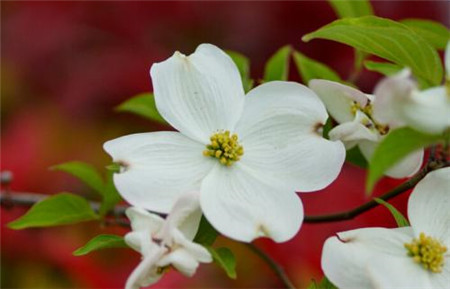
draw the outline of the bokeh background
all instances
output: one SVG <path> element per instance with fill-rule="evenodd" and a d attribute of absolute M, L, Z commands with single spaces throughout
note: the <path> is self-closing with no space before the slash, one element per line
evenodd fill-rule
<path fill-rule="evenodd" d="M 330 65 L 345 78 L 351 72 L 353 57 L 351 48 L 319 39 L 306 44 L 301 42 L 301 36 L 334 20 L 336 16 L 328 3 L 322 1 L 252 2 L 124 2 L 1 2 L 1 7 L 1 169 L 14 172 L 13 190 L 50 194 L 66 191 L 89 195 L 90 191 L 76 180 L 62 173 L 48 170 L 50 166 L 72 160 L 87 161 L 101 169 L 111 162 L 101 148 L 105 141 L 128 133 L 170 129 L 127 114 L 114 112 L 114 107 L 131 96 L 152 90 L 148 72 L 152 63 L 167 59 L 176 49 L 190 54 L 199 43 L 213 43 L 224 49 L 239 51 L 251 58 L 251 75 L 256 79 L 262 78 L 265 61 L 281 46 L 289 44 L 307 55 Z M 119 249 L 99 251 L 83 257 L 73 257 L 71 252 L 99 233 L 125 234 L 126 229 L 99 226 L 95 223 L 48 229 L 10 230 L 4 225 L 26 212 L 21 208 L 1 208 L 1 288 L 121 288 L 127 277 L 139 260 L 139 255 L 131 250 Z M 257 240 L 257 244 L 281 264 L 300 288 L 306 287 L 311 278 L 321 279 L 320 260 L 321 247 L 327 237 L 338 231 L 364 226 L 394 226 L 393 221 L 384 208 L 377 208 L 352 221 L 324 224 L 304 224 L 298 236 L 285 244 L 276 244 L 268 240 Z M 175 272 L 168 273 L 156 287 L 161 288 L 273 288 L 282 286 L 266 265 L 241 244 L 220 238 L 217 243 L 231 247 L 238 259 L 237 280 L 230 280 L 216 265 L 202 265 L 194 278 L 188 279 Z M 301 195 L 307 214 L 321 214 L 349 209 L 365 201 L 363 189 L 365 174 L 363 170 L 347 164 L 336 183 L 320 193 Z M 435 20 L 449 26 L 450 5 L 448 1 L 377 1 L 373 3 L 375 15 L 396 19 L 416 17 Z M 370 92 L 380 75 L 365 71 L 358 84 L 365 92 Z M 377 191 L 382 192 L 399 182 L 387 179 L 378 184 Z M 401 211 L 405 212 L 406 194 L 392 201 Z M 293 66 L 290 79 L 300 80 Z"/>

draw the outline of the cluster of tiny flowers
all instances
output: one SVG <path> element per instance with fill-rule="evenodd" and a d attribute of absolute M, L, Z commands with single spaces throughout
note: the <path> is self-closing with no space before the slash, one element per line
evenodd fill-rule
<path fill-rule="evenodd" d="M 422 232 L 418 238 L 414 238 L 411 243 L 407 243 L 403 246 L 408 250 L 408 255 L 413 258 L 416 263 L 420 263 L 426 269 L 434 273 L 438 273 L 442 272 L 442 268 L 444 264 L 444 255 L 448 249 L 437 240 L 431 237 L 427 236 Z"/>
<path fill-rule="evenodd" d="M 213 157 L 218 159 L 220 163 L 227 166 L 231 166 L 234 162 L 238 161 L 244 152 L 243 146 L 239 145 L 237 134 L 232 134 L 228 131 L 214 133 L 210 138 L 211 143 L 206 146 L 206 150 L 203 151 L 203 155 Z"/>

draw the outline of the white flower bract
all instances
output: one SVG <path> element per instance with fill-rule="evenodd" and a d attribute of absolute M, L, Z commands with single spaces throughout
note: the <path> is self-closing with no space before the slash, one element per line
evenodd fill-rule
<path fill-rule="evenodd" d="M 446 76 L 444 85 L 430 88 L 423 90 L 419 90 L 416 81 L 412 80 L 410 70 L 406 69 L 395 75 L 384 79 L 377 86 L 374 93 L 382 104 L 378 107 L 374 107 L 374 112 L 377 117 L 389 120 L 395 115 L 397 119 L 400 119 L 402 123 L 422 132 L 432 134 L 439 134 L 450 129 L 450 41 L 447 46 L 445 56 Z"/>
<path fill-rule="evenodd" d="M 330 141 L 323 138 L 319 131 L 328 118 L 325 108 L 318 97 L 308 88 L 297 83 L 276 81 L 263 84 L 255 88 L 245 95 L 238 69 L 229 56 L 217 47 L 202 43 L 190 57 L 177 52 L 167 60 L 153 65 L 150 70 L 157 109 L 167 122 L 180 132 L 155 132 L 130 135 L 106 142 L 103 148 L 112 156 L 114 161 L 123 164 L 123 172 L 114 175 L 114 182 L 119 192 L 129 203 L 153 211 L 167 213 L 178 196 L 188 191 L 199 191 L 201 208 L 208 221 L 221 233 L 236 240 L 248 242 L 260 236 L 267 236 L 278 242 L 286 241 L 296 234 L 303 220 L 303 207 L 295 191 L 306 192 L 319 190 L 329 185 L 338 176 L 345 158 L 345 149 L 341 141 Z M 228 131 L 239 145 L 232 144 L 227 148 L 213 142 L 212 136 L 223 135 Z"/>
<path fill-rule="evenodd" d="M 408 204 L 408 214 L 411 226 L 393 229 L 381 228 L 366 228 L 338 233 L 336 237 L 331 237 L 325 242 L 322 255 L 322 269 L 330 281 L 340 288 L 448 288 L 450 281 L 450 168 L 443 168 L 428 174 L 423 180 L 418 183 L 410 197 Z M 423 251 L 416 251 L 417 256 L 411 255 L 406 247 L 422 238 L 422 242 L 426 236 L 429 242 L 432 238 L 434 243 Z M 431 268 L 426 267 L 431 263 Z"/>
<path fill-rule="evenodd" d="M 374 111 L 379 117 L 390 118 L 386 114 L 385 107 L 390 107 L 393 112 L 402 123 L 424 133 L 435 134 L 439 134 L 450 128 L 450 95 L 448 89 L 444 86 L 433 87 L 422 91 L 419 90 L 416 82 L 411 79 L 409 70 L 405 70 L 400 73 L 382 80 L 376 88 L 375 93 L 379 99 L 383 99 L 384 106 Z"/>
<path fill-rule="evenodd" d="M 403 125 L 399 117 L 395 115 L 390 106 L 383 103 L 384 99 L 380 99 L 373 95 L 366 94 L 356 89 L 333 81 L 315 79 L 310 81 L 309 86 L 321 98 L 330 114 L 339 124 L 329 132 L 330 140 L 342 140 L 348 150 L 357 145 L 361 152 L 366 159 L 369 161 L 379 143 L 390 130 Z M 393 167 L 386 171 L 385 175 L 395 178 L 404 178 L 412 175 L 419 170 L 423 160 L 423 150 L 420 150 L 407 156 Z M 390 118 L 384 118 L 374 112 L 381 111 L 385 114 Z"/>
<path fill-rule="evenodd" d="M 157 282 L 161 277 L 168 266 L 172 266 L 186 276 L 192 276 L 195 272 L 200 262 L 207 263 L 213 261 L 210 253 L 202 246 L 193 242 L 192 241 L 198 229 L 201 213 L 197 194 L 191 192 L 180 197 L 165 220 L 159 216 L 148 212 L 142 208 L 132 207 L 126 210 L 126 214 L 131 222 L 132 231 L 125 236 L 125 240 L 127 244 L 142 255 L 142 260 L 129 277 L 126 283 L 125 289 L 135 289 L 148 286 Z"/>

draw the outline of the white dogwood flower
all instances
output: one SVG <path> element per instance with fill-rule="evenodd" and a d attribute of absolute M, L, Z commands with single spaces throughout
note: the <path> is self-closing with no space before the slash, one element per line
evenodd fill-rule
<path fill-rule="evenodd" d="M 331 140 L 342 140 L 348 150 L 357 145 L 361 152 L 366 159 L 369 161 L 379 143 L 389 131 L 402 125 L 395 116 L 386 121 L 377 117 L 374 113 L 375 107 L 380 108 L 379 99 L 373 95 L 366 94 L 354 88 L 333 81 L 314 79 L 309 82 L 309 87 L 321 98 L 330 114 L 339 124 L 328 133 Z M 401 178 L 411 176 L 419 170 L 423 160 L 423 149 L 409 155 L 387 171 L 385 175 L 395 178 Z"/>
<path fill-rule="evenodd" d="M 389 122 L 394 116 L 404 124 L 424 133 L 439 134 L 450 129 L 450 41 L 447 46 L 445 55 L 446 77 L 444 85 L 430 88 L 422 91 L 419 90 L 416 81 L 412 80 L 410 70 L 406 69 L 396 75 L 383 79 L 375 90 L 375 94 L 380 101 L 378 106 L 374 106 L 374 115 L 379 118 Z"/>
<path fill-rule="evenodd" d="M 142 255 L 142 260 L 129 277 L 125 287 L 127 289 L 137 289 L 140 287 L 145 287 L 155 283 L 161 278 L 166 269 L 171 266 L 186 276 L 192 276 L 195 272 L 200 262 L 207 263 L 213 261 L 210 253 L 202 246 L 193 242 L 192 241 L 198 229 L 201 213 L 197 194 L 188 193 L 180 197 L 165 220 L 159 216 L 148 212 L 142 208 L 134 207 L 127 209 L 126 214 L 131 222 L 132 231 L 125 236 L 125 240 L 127 244 Z"/>
<path fill-rule="evenodd" d="M 450 281 L 450 221 L 450 168 L 446 167 L 430 173 L 418 183 L 410 197 L 408 204 L 408 213 L 411 226 L 392 229 L 382 228 L 366 228 L 338 233 L 336 237 L 331 237 L 325 242 L 322 255 L 322 269 L 330 281 L 340 288 L 383 288 L 448 288 Z"/>
<path fill-rule="evenodd" d="M 179 131 L 144 133 L 125 136 L 105 143 L 104 148 L 113 157 L 113 161 L 122 164 L 122 172 L 114 175 L 114 182 L 121 195 L 130 203 L 149 210 L 166 213 L 178 195 L 188 191 L 200 191 L 200 200 L 202 211 L 210 223 L 223 234 L 234 239 L 248 242 L 260 236 L 267 236 L 278 242 L 286 241 L 296 234 L 303 219 L 303 208 L 296 191 L 307 192 L 319 190 L 329 185 L 339 174 L 345 158 L 345 150 L 342 142 L 323 139 L 319 131 L 328 118 L 325 108 L 318 97 L 308 88 L 297 83 L 276 81 L 263 84 L 255 88 L 245 95 L 237 67 L 228 55 L 218 48 L 209 44 L 201 44 L 190 57 L 177 52 L 167 60 L 153 65 L 150 70 L 157 109 L 167 122 Z"/>

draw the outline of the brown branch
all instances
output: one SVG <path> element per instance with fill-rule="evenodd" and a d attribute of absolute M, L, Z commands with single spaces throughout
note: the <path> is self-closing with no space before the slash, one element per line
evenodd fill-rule
<path fill-rule="evenodd" d="M 380 204 L 373 199 L 367 202 L 362 205 L 355 208 L 351 210 L 327 215 L 305 216 L 304 221 L 306 223 L 313 223 L 332 222 L 349 220 L 354 218 L 361 214 L 374 208 Z M 430 172 L 439 168 L 449 166 L 449 163 L 439 164 L 435 162 L 430 162 L 421 170 L 407 181 L 401 184 L 395 188 L 377 198 L 387 201 L 407 191 L 412 188 Z"/>
<path fill-rule="evenodd" d="M 249 243 L 245 245 L 259 257 L 268 264 L 270 268 L 271 268 L 284 284 L 285 288 L 292 289 L 296 289 L 296 288 L 291 281 L 287 275 L 282 267 L 275 261 L 263 251 L 261 249 L 250 243 Z"/>
<path fill-rule="evenodd" d="M 9 190 L 5 190 L 0 192 L 0 205 L 3 207 L 8 209 L 16 206 L 23 207 L 30 207 L 39 202 L 47 198 L 52 196 L 52 195 L 24 192 L 17 192 L 19 191 L 10 192 Z M 124 205 L 117 205 L 114 209 L 107 214 L 110 216 L 120 217 L 125 216 L 125 210 L 129 207 Z M 91 201 L 89 203 L 94 211 L 98 213 L 101 205 L 99 202 Z"/>
<path fill-rule="evenodd" d="M 5 208 L 11 208 L 15 206 L 24 207 L 29 207 L 52 195 L 24 192 L 11 192 L 7 189 L 0 192 L 0 205 Z M 374 199 L 366 203 L 351 210 L 327 215 L 305 216 L 304 221 L 306 223 L 317 223 L 343 221 L 352 219 L 363 213 L 372 209 L 380 205 Z M 411 189 L 431 171 L 444 167 L 450 166 L 450 162 L 440 163 L 431 160 L 424 168 L 407 181 L 398 186 L 392 190 L 387 192 L 378 198 L 387 201 Z M 125 217 L 125 210 L 129 207 L 125 205 L 118 205 L 106 215 L 115 217 L 115 220 L 105 220 L 105 225 L 113 225 L 126 226 L 128 225 L 119 218 Z M 94 211 L 98 212 L 100 207 L 100 203 L 92 201 L 90 203 Z"/>

